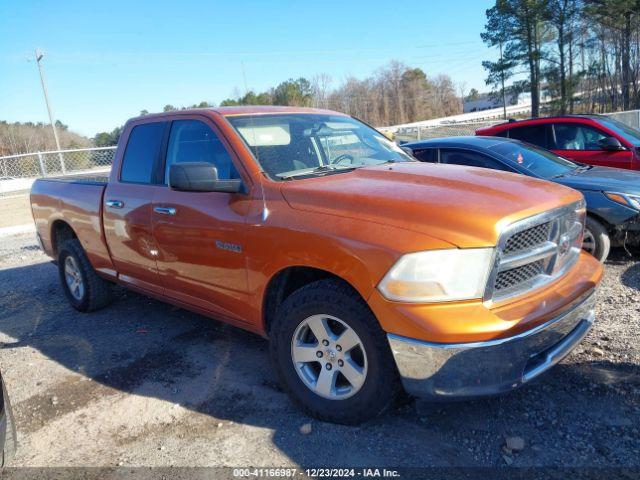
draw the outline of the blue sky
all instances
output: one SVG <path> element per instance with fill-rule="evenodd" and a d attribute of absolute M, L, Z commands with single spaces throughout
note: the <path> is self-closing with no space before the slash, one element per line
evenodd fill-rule
<path fill-rule="evenodd" d="M 0 0 L 0 120 L 46 122 L 47 116 L 33 53 L 36 46 L 46 53 L 43 62 L 54 116 L 82 134 L 93 136 L 97 131 L 111 130 L 141 110 L 158 111 L 166 104 L 182 106 L 202 101 L 217 102 L 244 90 L 243 64 L 248 88 L 260 91 L 289 78 L 328 73 L 336 86 L 349 76 L 364 78 L 393 58 L 421 68 L 429 75 L 449 74 L 455 82 L 485 91 L 481 60 L 497 56 L 482 44 L 479 35 L 485 23 L 485 10 L 493 4 L 492 0 L 427 0 L 377 1 L 371 0 L 277 1 L 216 1 L 212 0 L 148 1 L 72 1 Z"/>

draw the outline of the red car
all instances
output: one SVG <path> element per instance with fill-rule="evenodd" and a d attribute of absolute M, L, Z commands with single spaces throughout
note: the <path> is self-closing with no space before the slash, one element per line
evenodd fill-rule
<path fill-rule="evenodd" d="M 640 170 L 640 131 L 604 115 L 568 115 L 566 116 L 550 117 L 508 122 L 477 130 L 475 135 L 488 136 L 498 136 L 516 139 L 548 149 L 559 155 L 581 163 L 634 170 Z"/>

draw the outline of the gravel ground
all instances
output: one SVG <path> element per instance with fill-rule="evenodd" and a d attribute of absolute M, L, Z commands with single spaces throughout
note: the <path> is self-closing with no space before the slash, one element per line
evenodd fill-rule
<path fill-rule="evenodd" d="M 20 445 L 10 465 L 18 467 L 67 466 L 440 466 L 557 467 L 640 466 L 640 265 L 620 251 L 613 252 L 599 296 L 597 324 L 580 347 L 552 371 L 534 383 L 503 397 L 452 404 L 414 402 L 398 407 L 381 418 L 357 428 L 321 423 L 299 414 L 279 388 L 269 362 L 266 341 L 254 335 L 126 291 L 119 291 L 117 301 L 107 309 L 87 315 L 78 313 L 68 305 L 58 283 L 57 270 L 38 249 L 31 234 L 0 238 L 0 352 L 0 363 L 13 404 Z"/>
<path fill-rule="evenodd" d="M 30 199 L 28 193 L 18 193 L 5 196 L 0 195 L 0 211 L 2 214 L 0 217 L 0 228 L 28 224 L 33 223 L 33 219 L 31 213 Z"/>

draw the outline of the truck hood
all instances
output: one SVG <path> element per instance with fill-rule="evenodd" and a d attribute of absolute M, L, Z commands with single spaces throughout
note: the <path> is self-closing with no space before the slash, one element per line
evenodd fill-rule
<path fill-rule="evenodd" d="M 359 219 L 414 231 L 445 241 L 461 248 L 495 246 L 502 228 L 514 221 L 579 200 L 580 193 L 563 186 L 521 175 L 479 168 L 414 162 L 360 168 L 350 172 L 290 181 L 282 184 L 282 195 L 293 209 Z"/>
<path fill-rule="evenodd" d="M 576 173 L 571 173 L 553 180 L 564 185 L 580 190 L 608 191 L 640 195 L 640 173 L 633 171 L 614 168 L 602 167 L 594 167 L 587 170 Z"/>

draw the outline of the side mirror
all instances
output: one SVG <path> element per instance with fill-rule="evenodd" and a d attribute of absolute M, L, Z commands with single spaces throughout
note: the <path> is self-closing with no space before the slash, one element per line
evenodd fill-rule
<path fill-rule="evenodd" d="M 604 150 L 609 151 L 617 151 L 624 150 L 624 146 L 620 142 L 619 140 L 613 137 L 606 137 L 598 141 L 599 146 Z"/>
<path fill-rule="evenodd" d="M 216 192 L 237 193 L 242 191 L 242 182 L 240 179 L 224 180 L 219 180 L 217 170 L 215 166 L 209 163 L 203 162 L 191 162 L 175 164 L 170 166 L 169 177 L 169 184 L 170 188 L 180 191 L 207 192 Z"/>

